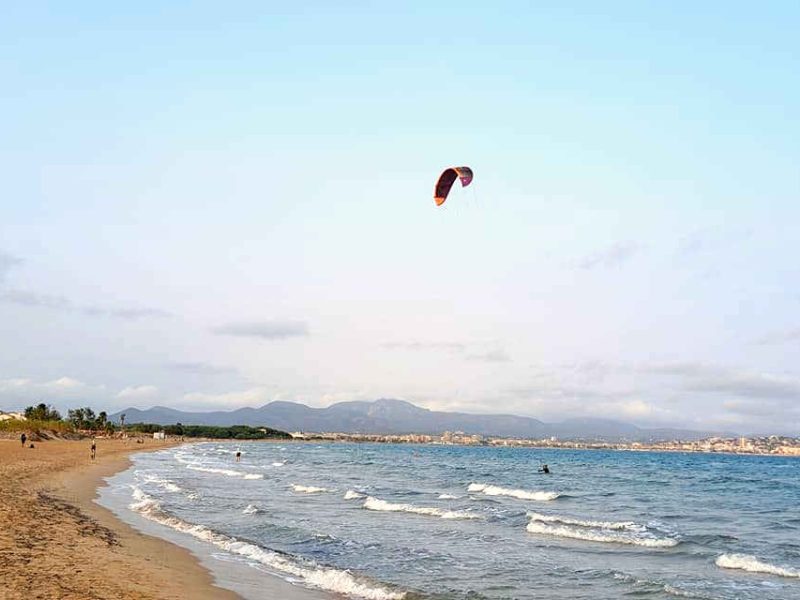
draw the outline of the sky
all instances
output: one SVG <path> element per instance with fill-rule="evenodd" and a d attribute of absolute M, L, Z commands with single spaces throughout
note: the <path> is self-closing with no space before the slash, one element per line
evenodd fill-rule
<path fill-rule="evenodd" d="M 0 34 L 0 410 L 18 409 L 35 401 L 110 410 L 158 405 L 195 410 L 230 409 L 284 399 L 322 407 L 338 401 L 401 398 L 430 409 L 519 414 L 552 421 L 575 417 L 613 418 L 637 424 L 800 435 L 800 26 L 798 2 L 547 3 L 305 2 L 46 3 L 6 4 Z M 442 168 L 471 165 L 476 177 L 469 188 L 456 187 L 443 207 L 433 204 L 433 186 Z"/>

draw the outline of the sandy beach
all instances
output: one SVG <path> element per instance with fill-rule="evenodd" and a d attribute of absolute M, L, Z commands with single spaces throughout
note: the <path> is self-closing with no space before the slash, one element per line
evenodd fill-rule
<path fill-rule="evenodd" d="M 130 453 L 164 448 L 171 443 L 148 440 L 144 445 L 116 440 L 98 440 L 98 455 L 95 461 L 90 460 L 90 441 L 57 441 L 35 442 L 35 448 L 23 448 L 18 440 L 0 440 L 0 598 L 4 600 L 40 598 L 154 598 L 235 599 L 237 595 L 214 585 L 213 578 L 188 550 L 162 540 L 142 534 L 117 519 L 112 513 L 93 502 L 102 479 L 127 467 Z"/>

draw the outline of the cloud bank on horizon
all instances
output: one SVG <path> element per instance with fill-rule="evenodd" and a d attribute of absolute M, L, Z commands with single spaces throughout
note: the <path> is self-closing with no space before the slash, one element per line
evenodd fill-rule
<path fill-rule="evenodd" d="M 556 6 L 518 6 L 512 20 L 487 5 L 464 14 L 446 3 L 342 9 L 322 4 L 312 11 L 245 2 L 224 20 L 213 6 L 174 7 L 154 13 L 145 6 L 117 7 L 16 7 L 0 25 L 10 59 L 0 66 L 9 93 L 0 102 L 13 119 L 0 142 L 0 410 L 43 400 L 64 407 L 84 402 L 106 410 L 158 404 L 187 409 L 227 409 L 285 398 L 319 406 L 342 400 L 399 397 L 431 409 L 523 414 L 551 421 L 574 416 L 612 417 L 648 425 L 795 433 L 800 429 L 800 175 L 800 120 L 787 118 L 800 110 L 798 6 L 727 7 L 724 22 L 713 4 L 693 8 L 691 23 L 671 6 L 608 7 L 602 15 Z M 432 205 L 432 185 L 442 167 L 463 162 L 476 171 L 470 189 L 455 189 L 443 210 Z M 471 35 L 443 40 L 430 22 L 447 22 Z"/>

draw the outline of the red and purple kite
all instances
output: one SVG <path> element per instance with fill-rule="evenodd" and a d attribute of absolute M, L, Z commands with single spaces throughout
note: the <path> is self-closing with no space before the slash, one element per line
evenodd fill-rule
<path fill-rule="evenodd" d="M 463 188 L 467 186 L 471 183 L 473 176 L 473 171 L 468 167 L 462 166 L 460 167 L 451 167 L 442 172 L 437 182 L 435 189 L 434 198 L 437 206 L 441 206 L 445 201 L 456 179 L 460 179 Z"/>

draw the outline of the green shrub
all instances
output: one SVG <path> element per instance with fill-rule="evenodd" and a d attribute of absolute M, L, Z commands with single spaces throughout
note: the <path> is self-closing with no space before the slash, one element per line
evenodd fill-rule
<path fill-rule="evenodd" d="M 127 431 L 136 433 L 151 434 L 162 430 L 169 435 L 180 435 L 192 438 L 196 437 L 218 439 L 256 440 L 261 439 L 291 439 L 291 435 L 286 432 L 270 428 L 245 426 L 241 425 L 227 427 L 198 425 L 184 425 L 178 424 L 165 426 L 147 423 L 136 423 L 125 427 Z"/>
<path fill-rule="evenodd" d="M 56 421 L 50 420 L 45 421 L 41 420 L 20 420 L 12 419 L 0 422 L 0 431 L 9 432 L 31 432 L 47 430 L 62 433 L 74 432 L 74 428 L 70 424 L 60 420 Z"/>

